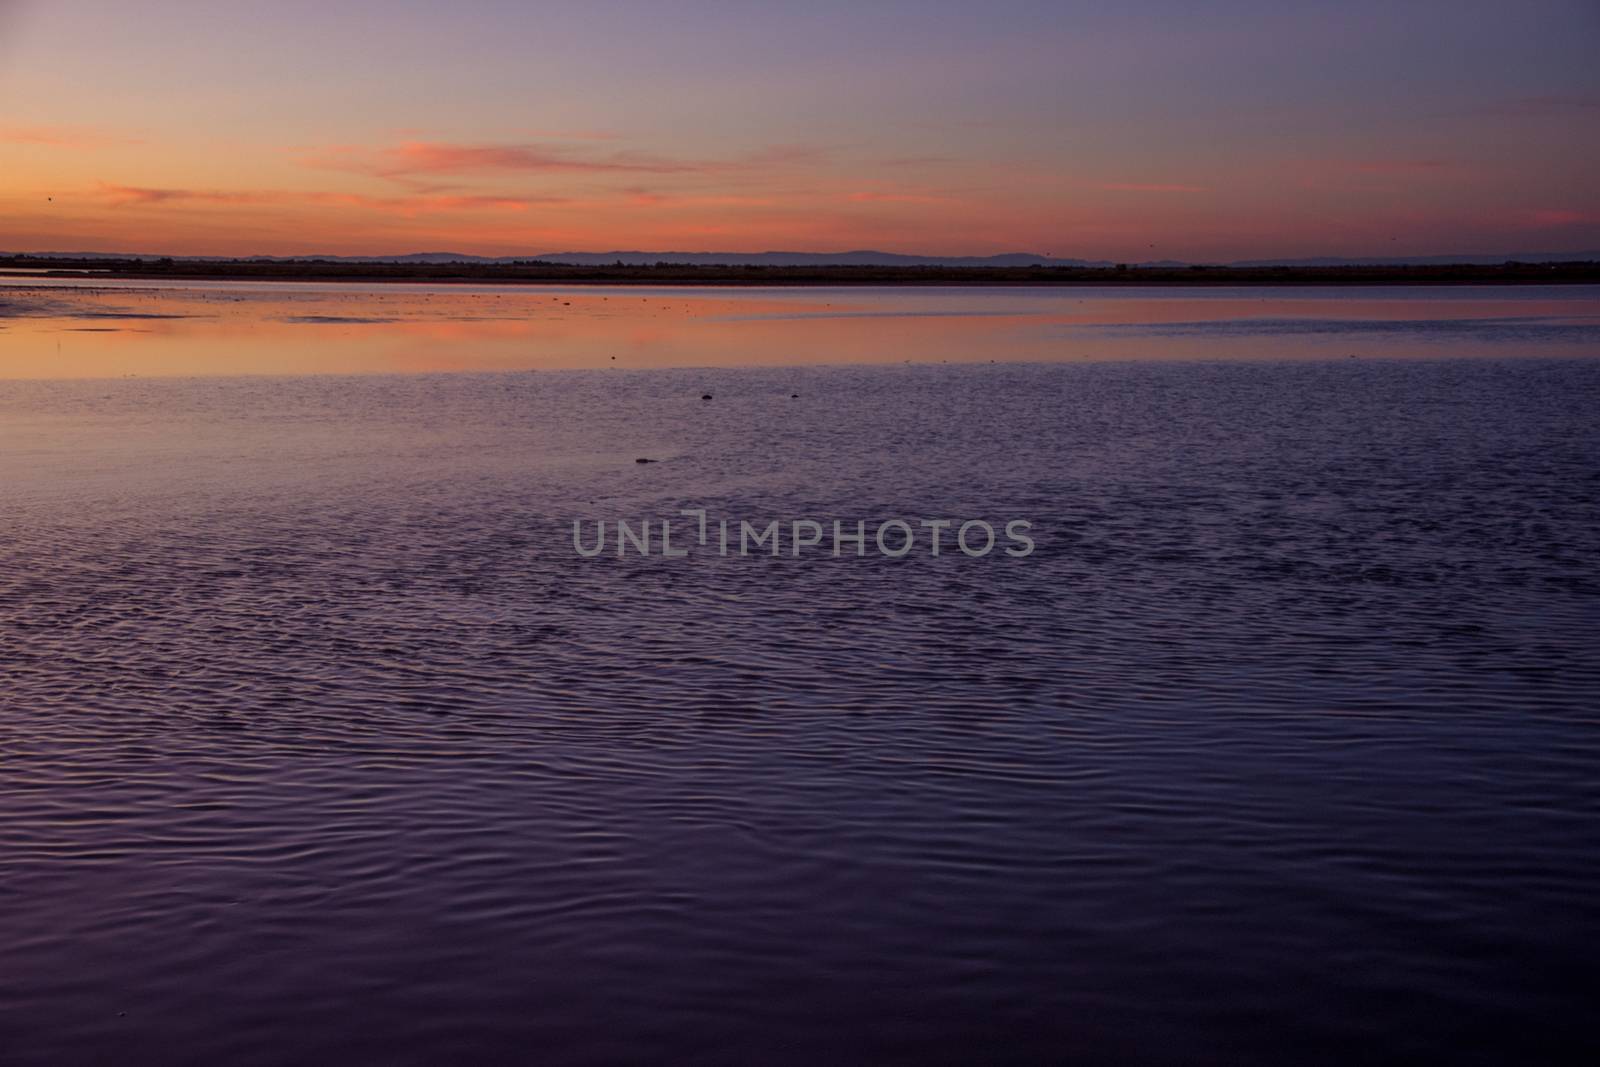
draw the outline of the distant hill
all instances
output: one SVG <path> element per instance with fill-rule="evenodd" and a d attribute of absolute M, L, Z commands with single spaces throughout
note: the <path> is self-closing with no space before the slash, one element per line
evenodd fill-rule
<path fill-rule="evenodd" d="M 25 255 L 36 258 L 150 260 L 169 258 L 181 262 L 274 262 L 317 261 L 355 263 L 444 264 L 454 263 L 499 264 L 538 262 L 580 266 L 649 266 L 659 263 L 694 266 L 724 266 L 811 267 L 838 266 L 874 267 L 1023 268 L 1036 266 L 1090 268 L 1115 266 L 1114 261 L 1048 257 L 1027 252 L 982 256 L 925 256 L 866 250 L 835 252 L 768 251 L 759 253 L 644 251 L 632 250 L 603 252 L 550 252 L 494 257 L 454 252 L 419 252 L 400 255 L 208 256 L 165 257 L 158 254 L 87 252 L 4 253 L 0 256 Z M 1296 267 L 1497 265 L 1508 262 L 1539 263 L 1600 261 L 1600 250 L 1569 252 L 1535 252 L 1425 256 L 1317 257 L 1247 260 L 1203 265 L 1248 268 Z M 1192 263 L 1178 260 L 1128 261 L 1133 267 L 1182 268 Z"/>

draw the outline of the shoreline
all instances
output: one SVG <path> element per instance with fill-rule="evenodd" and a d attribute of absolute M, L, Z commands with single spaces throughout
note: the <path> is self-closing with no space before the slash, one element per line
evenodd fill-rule
<path fill-rule="evenodd" d="M 237 261 L 200 264 L 129 260 L 40 260 L 18 257 L 0 265 L 0 280 L 74 279 L 89 284 L 110 279 L 164 280 L 464 284 L 577 284 L 626 287 L 721 286 L 735 288 L 776 287 L 1105 287 L 1202 287 L 1550 285 L 1600 284 L 1600 262 L 1588 261 L 1548 264 L 1328 267 L 1121 267 L 1099 268 L 1055 267 L 715 267 L 680 265 L 591 267 L 541 263 L 495 265 L 469 264 L 355 264 L 310 260 L 272 263 Z"/>

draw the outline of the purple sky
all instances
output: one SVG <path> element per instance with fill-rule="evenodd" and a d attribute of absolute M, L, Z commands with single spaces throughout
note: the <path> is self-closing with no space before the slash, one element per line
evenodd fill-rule
<path fill-rule="evenodd" d="M 1600 3 L 1182 3 L 580 3 L 6 3 L 0 0 L 0 250 L 99 249 L 188 253 L 399 252 L 437 249 L 498 254 L 576 249 L 883 249 L 953 254 L 1016 251 L 1120 259 L 1584 250 L 1600 244 Z"/>

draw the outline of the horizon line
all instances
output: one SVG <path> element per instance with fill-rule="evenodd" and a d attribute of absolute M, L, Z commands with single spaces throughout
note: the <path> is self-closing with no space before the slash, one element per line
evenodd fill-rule
<path fill-rule="evenodd" d="M 234 261 L 380 261 L 434 257 L 501 262 L 553 261 L 557 257 L 695 257 L 729 257 L 734 260 L 781 256 L 816 258 L 876 256 L 885 258 L 940 261 L 1025 259 L 1066 266 L 1175 264 L 1218 267 L 1321 261 L 1347 263 L 1395 263 L 1424 260 L 1477 261 L 1490 264 L 1517 261 L 1576 262 L 1600 260 L 1600 249 L 1498 252 L 1349 255 L 1308 253 L 1226 260 L 1165 258 L 1124 260 L 1102 257 L 1057 256 L 1020 250 L 984 254 L 917 252 L 894 252 L 870 248 L 818 251 L 775 248 L 752 252 L 720 250 L 693 251 L 677 249 L 612 249 L 592 251 L 572 249 L 500 255 L 442 250 L 346 253 L 322 252 L 279 255 L 264 253 L 237 254 L 110 251 L 85 249 L 68 251 L 60 250 L 0 251 L 2 258 L 95 258 L 137 260 Z"/>

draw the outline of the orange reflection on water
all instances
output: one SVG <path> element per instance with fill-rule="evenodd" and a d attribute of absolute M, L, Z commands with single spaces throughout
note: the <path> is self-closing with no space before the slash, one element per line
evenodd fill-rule
<path fill-rule="evenodd" d="M 1037 361 L 1116 359 L 1330 358 L 1358 354 L 1367 356 L 1529 354 L 1564 339 L 1558 331 L 1541 334 L 1527 323 L 1600 323 L 1600 292 L 1594 288 L 1457 290 L 1172 290 L 913 288 L 837 289 L 643 289 L 616 287 L 450 286 L 195 282 L 173 285 L 0 282 L 0 378 L 340 374 L 839 363 Z M 1384 323 L 1412 324 L 1418 329 L 1385 329 Z M 1507 336 L 1527 342 L 1508 351 Z"/>

